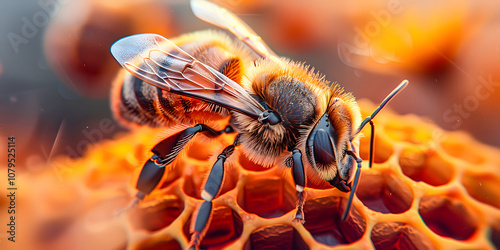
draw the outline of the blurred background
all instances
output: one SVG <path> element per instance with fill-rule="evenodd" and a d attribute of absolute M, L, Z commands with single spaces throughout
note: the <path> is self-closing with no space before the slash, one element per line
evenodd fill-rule
<path fill-rule="evenodd" d="M 496 147 L 500 146 L 500 134 L 497 130 L 500 117 L 500 2 L 492 0 L 448 0 L 442 1 L 378 0 L 374 1 L 286 0 L 277 1 L 219 0 L 216 2 L 237 14 L 244 20 L 280 55 L 309 64 L 325 75 L 328 80 L 338 82 L 359 99 L 366 98 L 378 104 L 402 79 L 410 79 L 410 86 L 390 104 L 390 108 L 401 114 L 413 113 L 423 116 L 447 130 L 465 130 L 479 140 Z M 110 1 L 84 0 L 27 0 L 2 2 L 0 10 L 0 134 L 3 138 L 15 135 L 19 164 L 27 168 L 34 168 L 58 155 L 80 156 L 93 144 L 124 131 L 115 121 L 110 111 L 108 95 L 111 83 L 119 68 L 109 51 L 111 44 L 119 38 L 133 34 L 151 32 L 160 34 L 168 38 L 185 33 L 214 27 L 198 19 L 192 14 L 187 0 L 114 0 Z M 0 143 L 0 156 L 4 157 L 7 143 Z"/>

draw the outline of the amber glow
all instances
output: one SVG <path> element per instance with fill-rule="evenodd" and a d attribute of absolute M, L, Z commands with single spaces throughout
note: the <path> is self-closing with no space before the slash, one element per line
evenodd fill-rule
<path fill-rule="evenodd" d="M 475 141 L 465 134 L 445 132 L 415 116 L 398 116 L 385 109 L 376 119 L 377 132 L 375 148 L 375 165 L 370 170 L 364 162 L 359 188 L 350 217 L 345 223 L 339 219 L 345 207 L 347 195 L 333 188 L 306 187 L 305 225 L 292 223 L 295 209 L 295 190 L 291 173 L 278 167 L 266 169 L 251 163 L 240 152 L 233 156 L 220 196 L 215 199 L 211 224 L 201 245 L 202 248 L 229 249 L 264 246 L 275 242 L 285 248 L 295 245 L 314 247 L 350 244 L 355 247 L 365 247 L 373 244 L 377 248 L 389 248 L 404 244 L 420 248 L 493 248 L 489 239 L 500 230 L 500 198 L 495 191 L 500 187 L 499 152 Z M 20 213 L 24 227 L 19 227 L 19 234 L 27 237 L 19 249 L 32 249 L 35 245 L 55 249 L 64 249 L 77 243 L 85 248 L 102 249 L 130 248 L 135 249 L 181 249 L 187 245 L 196 209 L 201 203 L 200 190 L 216 153 L 233 140 L 233 135 L 223 136 L 210 142 L 199 138 L 169 169 L 158 188 L 135 208 L 119 216 L 114 215 L 115 211 L 126 206 L 135 194 L 134 187 L 142 164 L 150 155 L 148 149 L 168 134 L 160 130 L 142 128 L 101 143 L 79 160 L 71 160 L 61 157 L 54 160 L 47 171 L 22 176 L 20 180 L 26 189 L 20 202 L 38 205 Z M 366 135 L 361 141 L 361 157 L 366 160 L 368 140 Z M 360 102 L 364 116 L 375 107 L 367 102 Z"/>

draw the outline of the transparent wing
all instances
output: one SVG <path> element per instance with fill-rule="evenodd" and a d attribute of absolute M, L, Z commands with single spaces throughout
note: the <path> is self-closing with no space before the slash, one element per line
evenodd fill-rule
<path fill-rule="evenodd" d="M 199 18 L 207 22 L 228 30 L 232 33 L 239 39 L 248 45 L 252 49 L 262 57 L 266 58 L 269 57 L 276 57 L 276 55 L 252 29 L 237 16 L 226 9 L 211 2 L 204 0 L 190 0 L 191 8 L 194 14 Z"/>
<path fill-rule="evenodd" d="M 112 45 L 111 52 L 117 61 L 134 76 L 154 86 L 174 93 L 199 99 L 219 105 L 245 114 L 253 118 L 257 118 L 265 111 L 263 107 L 244 90 L 241 86 L 224 75 L 194 58 L 171 42 L 167 39 L 157 34 L 141 34 L 123 38 Z"/>

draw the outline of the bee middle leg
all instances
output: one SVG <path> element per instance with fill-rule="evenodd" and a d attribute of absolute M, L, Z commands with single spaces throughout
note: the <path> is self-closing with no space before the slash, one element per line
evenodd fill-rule
<path fill-rule="evenodd" d="M 303 207 L 304 201 L 304 197 L 303 192 L 305 185 L 305 173 L 302 160 L 302 154 L 299 149 L 295 149 L 291 151 L 293 155 L 286 160 L 286 166 L 292 168 L 293 177 L 296 185 L 297 195 L 297 211 L 295 216 L 292 222 L 299 222 L 303 224 L 305 221 Z"/>
<path fill-rule="evenodd" d="M 211 169 L 203 190 L 201 194 L 201 198 L 205 201 L 200 205 L 195 222 L 194 229 L 190 242 L 188 249 L 198 249 L 201 242 L 204 234 L 208 228 L 210 215 L 212 211 L 212 199 L 216 197 L 219 193 L 221 189 L 224 177 L 224 164 L 227 158 L 233 154 L 235 148 L 239 143 L 239 135 L 238 135 L 232 145 L 225 148 L 222 153 L 218 155 L 217 160 Z"/>
<path fill-rule="evenodd" d="M 149 195 L 159 183 L 163 176 L 165 171 L 165 166 L 169 164 L 177 157 L 180 152 L 195 135 L 201 132 L 210 137 L 215 137 L 224 133 L 229 133 L 234 132 L 233 128 L 229 126 L 220 131 L 217 131 L 203 124 L 198 124 L 179 132 L 161 141 L 151 150 L 154 154 L 144 165 L 140 173 L 136 186 L 137 192 L 135 200 L 127 207 L 117 211 L 117 215 L 133 207 L 147 195 Z"/>

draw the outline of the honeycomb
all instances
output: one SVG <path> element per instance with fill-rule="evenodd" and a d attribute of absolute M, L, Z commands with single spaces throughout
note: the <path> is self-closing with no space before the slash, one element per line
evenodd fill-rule
<path fill-rule="evenodd" d="M 369 135 L 362 138 L 360 152 L 364 161 L 359 185 L 350 215 L 344 223 L 340 218 L 346 206 L 348 194 L 326 186 L 306 186 L 305 224 L 293 223 L 296 193 L 290 170 L 278 167 L 264 168 L 251 162 L 241 153 L 233 153 L 220 196 L 214 199 L 214 210 L 209 229 L 201 244 L 201 249 L 331 249 L 364 248 L 387 249 L 392 248 L 415 249 L 500 249 L 500 150 L 481 144 L 463 132 L 446 132 L 422 118 L 412 115 L 400 116 L 386 109 L 375 118 L 376 129 L 374 166 L 370 170 L 367 165 Z M 115 211 L 126 206 L 136 192 L 134 187 L 143 163 L 152 155 L 148 150 L 163 138 L 181 129 L 166 132 L 160 129 L 141 128 L 133 131 L 116 135 L 116 139 L 104 141 L 93 147 L 80 159 L 71 159 L 61 155 L 46 166 L 41 166 L 19 176 L 19 211 L 18 242 L 0 241 L 0 249 L 81 249 L 181 249 L 187 247 L 197 208 L 202 202 L 200 192 L 205 178 L 218 153 L 233 141 L 234 135 L 224 135 L 210 141 L 197 136 L 191 146 L 172 165 L 155 191 L 134 208 L 117 216 Z M 368 101 L 360 101 L 362 113 L 366 117 L 376 107 Z M 4 195 L 1 199 L 2 212 L 7 203 Z"/>

